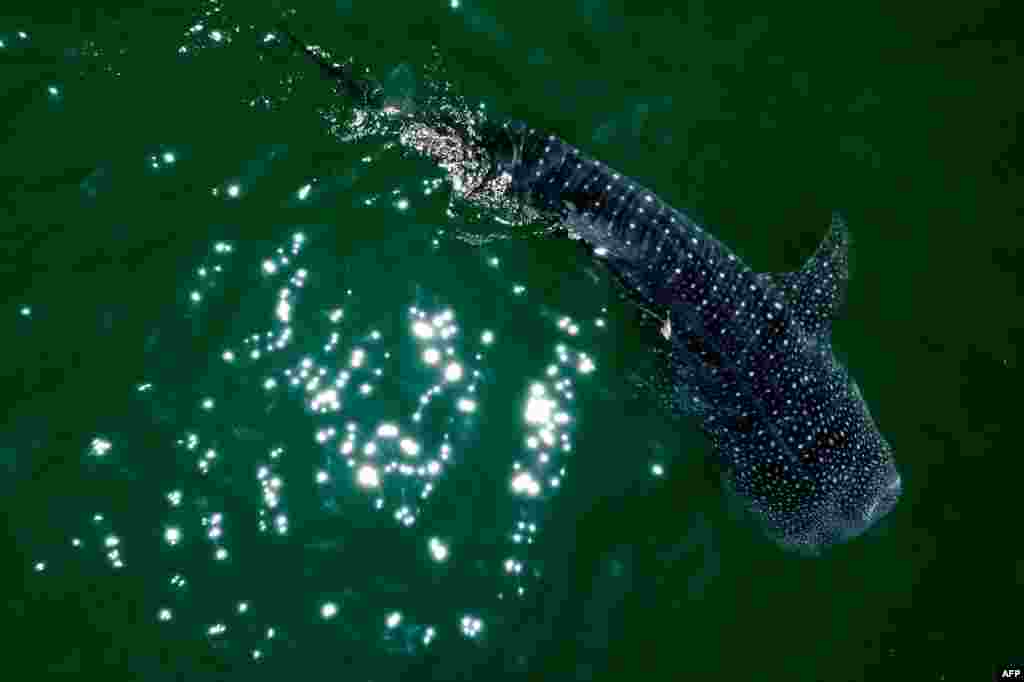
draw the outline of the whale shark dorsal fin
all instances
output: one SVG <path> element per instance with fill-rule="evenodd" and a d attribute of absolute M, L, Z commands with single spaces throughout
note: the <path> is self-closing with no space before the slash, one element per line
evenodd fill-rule
<path fill-rule="evenodd" d="M 833 320 L 837 318 L 845 300 L 850 274 L 850 256 L 851 236 L 845 222 L 839 213 L 833 213 L 830 228 L 816 251 L 799 270 L 785 273 L 763 273 L 759 276 L 781 292 L 793 307 L 797 318 L 803 327 L 810 335 L 828 340 Z"/>

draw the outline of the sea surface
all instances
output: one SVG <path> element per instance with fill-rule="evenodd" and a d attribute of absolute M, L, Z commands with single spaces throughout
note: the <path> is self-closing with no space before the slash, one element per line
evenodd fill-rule
<path fill-rule="evenodd" d="M 744 3 L 489 2 L 266 4 L 29 5 L 0 12 L 0 182 L 3 210 L 0 226 L 0 502 L 5 522 L 5 667 L 30 680 L 76 673 L 130 679 L 549 680 L 976 680 L 1023 659 L 1024 553 L 1020 540 L 1019 362 L 1022 339 L 1020 180 L 1012 160 L 1019 109 L 1020 50 L 1006 17 L 986 6 L 918 13 L 889 6 L 774 8 Z M 644 184 L 691 215 L 761 272 L 793 271 L 814 251 L 834 210 L 842 211 L 854 236 L 854 277 L 832 341 L 862 388 L 904 476 L 902 501 L 876 528 L 814 560 L 786 553 L 764 538 L 724 494 L 707 443 L 691 421 L 664 412 L 650 346 L 658 327 L 622 298 L 605 271 L 569 239 L 533 236 L 451 213 L 443 173 L 360 122 L 315 70 L 274 33 L 281 16 L 305 40 L 367 67 L 397 96 L 436 91 L 550 130 Z"/>

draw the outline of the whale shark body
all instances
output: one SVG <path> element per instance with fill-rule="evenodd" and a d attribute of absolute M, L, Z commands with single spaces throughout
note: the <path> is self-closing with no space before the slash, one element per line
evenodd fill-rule
<path fill-rule="evenodd" d="M 294 45 L 310 56 L 356 105 L 394 116 L 400 144 L 435 161 L 451 179 L 454 200 L 482 207 L 503 223 L 553 225 L 584 244 L 621 284 L 627 297 L 661 316 L 671 405 L 676 413 L 696 417 L 712 445 L 726 484 L 778 544 L 810 555 L 863 533 L 896 506 L 902 485 L 891 448 L 875 424 L 857 384 L 832 351 L 831 327 L 842 303 L 849 277 L 850 231 L 837 213 L 817 252 L 796 272 L 770 274 L 753 271 L 722 242 L 653 192 L 557 137 L 516 121 L 493 122 L 467 108 L 462 114 L 388 102 L 382 88 L 368 75 L 328 60 L 318 48 L 309 47 L 286 31 Z"/>

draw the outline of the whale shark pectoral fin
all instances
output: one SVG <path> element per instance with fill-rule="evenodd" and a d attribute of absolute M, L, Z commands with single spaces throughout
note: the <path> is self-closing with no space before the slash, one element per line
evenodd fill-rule
<path fill-rule="evenodd" d="M 760 273 L 759 277 L 781 292 L 789 304 L 793 306 L 804 329 L 813 336 L 829 336 L 832 323 L 838 316 L 845 301 L 850 275 L 850 256 L 851 236 L 845 222 L 837 211 L 832 216 L 830 227 L 815 253 L 805 263 L 800 270 L 783 273 Z"/>

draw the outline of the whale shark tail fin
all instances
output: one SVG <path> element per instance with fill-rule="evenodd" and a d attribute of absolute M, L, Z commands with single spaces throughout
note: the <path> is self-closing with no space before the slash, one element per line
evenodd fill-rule
<path fill-rule="evenodd" d="M 341 93 L 357 105 L 379 110 L 384 105 L 383 100 L 384 89 L 378 81 L 364 69 L 362 74 L 350 60 L 340 64 L 331 60 L 321 47 L 307 44 L 296 36 L 282 20 L 277 26 L 278 30 L 287 37 L 293 49 L 304 54 L 321 69 L 324 76 L 336 82 Z"/>

